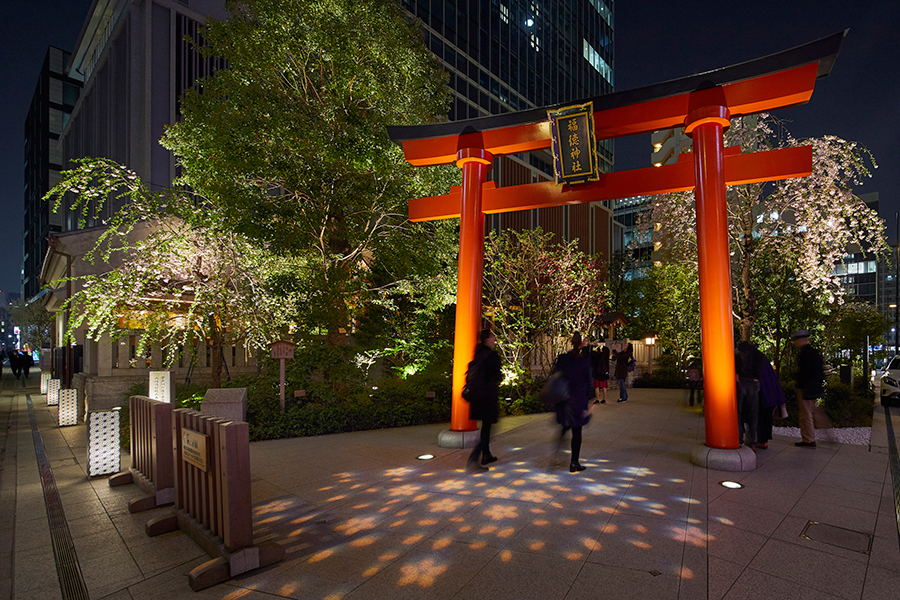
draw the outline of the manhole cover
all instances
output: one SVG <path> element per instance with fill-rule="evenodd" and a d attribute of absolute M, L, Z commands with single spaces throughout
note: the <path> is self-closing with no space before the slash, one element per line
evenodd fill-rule
<path fill-rule="evenodd" d="M 872 535 L 856 531 L 812 521 L 809 521 L 801 534 L 801 537 L 865 554 L 869 554 L 871 550 L 873 539 Z"/>

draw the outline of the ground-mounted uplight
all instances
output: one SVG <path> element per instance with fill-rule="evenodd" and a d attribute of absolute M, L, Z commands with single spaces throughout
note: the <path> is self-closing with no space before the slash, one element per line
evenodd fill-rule
<path fill-rule="evenodd" d="M 718 484 L 729 489 L 740 489 L 744 487 L 741 483 L 736 482 L 732 481 L 722 481 Z"/>
<path fill-rule="evenodd" d="M 434 455 L 430 454 L 423 454 L 419 456 L 416 458 L 419 460 L 429 460 L 434 458 Z"/>

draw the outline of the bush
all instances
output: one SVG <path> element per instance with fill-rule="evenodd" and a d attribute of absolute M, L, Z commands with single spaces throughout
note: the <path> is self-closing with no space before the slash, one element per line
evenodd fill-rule
<path fill-rule="evenodd" d="M 635 377 L 633 384 L 633 388 L 662 388 L 677 389 L 686 387 L 686 381 L 680 372 L 673 368 L 664 367 L 656 370 L 652 374 L 645 373 L 639 377 Z"/>
<path fill-rule="evenodd" d="M 852 390 L 850 386 L 835 380 L 829 380 L 825 391 L 825 395 L 822 404 L 827 415 L 835 427 L 870 427 L 872 423 L 872 417 L 875 404 L 874 394 L 868 387 L 868 382 L 863 380 L 861 386 L 859 380 Z"/>

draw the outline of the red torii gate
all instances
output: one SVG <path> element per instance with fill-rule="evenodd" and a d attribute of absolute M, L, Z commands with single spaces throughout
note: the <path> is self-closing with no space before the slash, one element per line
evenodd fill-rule
<path fill-rule="evenodd" d="M 561 107 L 548 107 L 475 119 L 420 126 L 389 127 L 390 138 L 401 143 L 407 161 L 416 167 L 455 163 L 463 172 L 463 185 L 442 196 L 409 200 L 409 217 L 413 222 L 460 217 L 460 245 L 453 374 L 451 432 L 475 431 L 476 427 L 461 396 L 467 367 L 473 356 L 481 317 L 484 244 L 484 214 L 489 214 L 695 189 L 697 225 L 707 449 L 731 451 L 740 449 L 736 396 L 730 267 L 725 186 L 809 176 L 812 170 L 811 146 L 742 154 L 739 148 L 724 148 L 723 133 L 733 118 L 809 102 L 817 79 L 829 75 L 846 31 L 793 49 L 732 66 L 639 89 L 591 98 L 596 139 L 609 139 L 682 126 L 693 139 L 694 153 L 680 156 L 678 164 L 602 174 L 597 182 L 568 186 L 549 181 L 501 188 L 486 180 L 495 156 L 536 151 L 551 148 L 551 133 L 547 112 Z M 695 461 L 730 470 L 755 469 L 753 452 L 742 452 L 740 459 L 696 457 Z"/>

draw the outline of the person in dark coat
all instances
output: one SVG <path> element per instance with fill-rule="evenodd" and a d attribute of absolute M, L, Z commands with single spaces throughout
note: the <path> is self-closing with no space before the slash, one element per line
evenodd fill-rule
<path fill-rule="evenodd" d="M 700 363 L 695 361 L 687 368 L 687 375 L 690 392 L 689 395 L 689 405 L 694 407 L 695 394 L 696 393 L 698 404 L 702 403 L 702 394 L 703 390 L 701 368 Z"/>
<path fill-rule="evenodd" d="M 763 367 L 767 359 L 754 345 L 746 341 L 741 341 L 738 345 L 735 360 L 735 367 L 737 378 L 738 429 L 741 442 L 752 446 L 756 444 L 758 435 L 757 430 L 759 415 L 759 400 L 760 380 Z M 745 439 L 745 424 L 746 428 L 746 442 Z"/>
<path fill-rule="evenodd" d="M 25 383 L 30 372 L 30 368 L 33 366 L 34 362 L 30 352 L 25 352 L 23 351 L 20 355 L 20 366 L 22 374 L 23 384 L 23 388 L 25 385 Z"/>
<path fill-rule="evenodd" d="M 595 398 L 595 403 L 606 404 L 606 395 L 608 387 L 610 360 L 610 350 L 606 345 L 601 349 L 593 348 L 590 353 L 591 361 L 592 375 L 594 380 Z"/>
<path fill-rule="evenodd" d="M 627 387 L 628 367 L 630 356 L 627 351 L 617 348 L 615 359 L 615 377 L 617 380 L 619 388 L 619 396 L 618 403 L 626 402 L 628 399 Z"/>
<path fill-rule="evenodd" d="M 10 368 L 16 380 L 18 380 L 20 375 L 20 371 L 21 367 L 18 353 L 14 350 L 12 350 L 7 353 L 10 365 Z"/>
<path fill-rule="evenodd" d="M 757 434 L 757 441 L 753 448 L 763 450 L 768 448 L 768 442 L 772 437 L 774 418 L 774 411 L 779 410 L 780 406 L 786 403 L 785 396 L 777 376 L 770 362 L 766 357 L 761 373 L 760 382 L 760 407 Z"/>
<path fill-rule="evenodd" d="M 582 428 L 590 421 L 590 399 L 592 395 L 592 380 L 590 359 L 588 353 L 584 351 L 582 338 L 580 332 L 575 332 L 571 339 L 572 349 L 568 352 L 557 357 L 554 367 L 553 372 L 561 371 L 567 380 L 569 393 L 569 399 L 556 405 L 556 415 L 557 421 L 562 427 L 559 440 L 561 443 L 567 431 L 572 430 L 570 472 L 578 472 L 586 469 L 579 462 L 582 439 Z"/>
<path fill-rule="evenodd" d="M 816 400 L 824 395 L 824 366 L 822 357 L 818 350 L 809 344 L 809 332 L 805 330 L 798 330 L 793 336 L 794 346 L 799 349 L 798 362 L 798 368 L 796 378 L 796 390 L 800 414 L 799 419 L 802 440 L 794 445 L 799 447 L 816 448 L 814 419 L 813 414 L 816 404 Z"/>
<path fill-rule="evenodd" d="M 499 355 L 493 348 L 496 342 L 496 338 L 490 328 L 480 331 L 480 340 L 475 351 L 475 356 L 469 366 L 470 370 L 477 369 L 479 375 L 478 380 L 478 387 L 475 391 L 475 395 L 469 400 L 470 408 L 470 418 L 482 421 L 479 443 L 474 448 L 468 459 L 467 470 L 472 471 L 478 471 L 487 470 L 486 465 L 496 461 L 497 457 L 490 453 L 490 435 L 492 424 L 497 422 L 499 415 L 499 386 L 501 378 L 501 361 Z"/>

